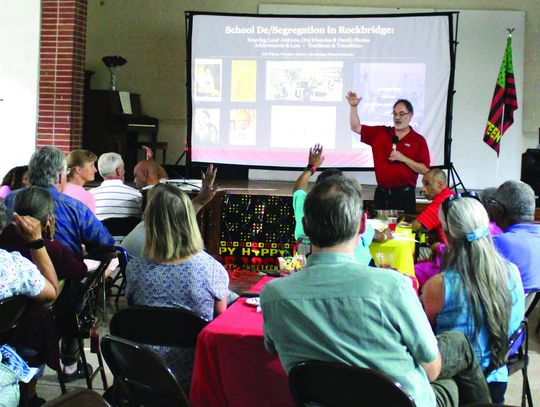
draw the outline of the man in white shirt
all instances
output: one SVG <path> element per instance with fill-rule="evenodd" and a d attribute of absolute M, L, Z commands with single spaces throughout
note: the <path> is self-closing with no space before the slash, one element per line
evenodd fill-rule
<path fill-rule="evenodd" d="M 99 187 L 91 189 L 90 192 L 94 195 L 96 202 L 96 216 L 100 221 L 109 218 L 140 217 L 142 197 L 140 192 L 136 189 L 124 184 L 124 173 L 125 175 L 124 163 L 121 156 L 116 153 L 111 152 L 102 154 L 98 161 L 98 171 L 104 180 Z"/>

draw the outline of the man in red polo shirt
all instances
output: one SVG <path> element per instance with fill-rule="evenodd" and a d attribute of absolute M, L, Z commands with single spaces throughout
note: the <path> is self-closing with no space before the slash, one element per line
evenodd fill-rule
<path fill-rule="evenodd" d="M 439 209 L 442 204 L 449 196 L 453 195 L 453 193 L 447 186 L 447 179 L 445 173 L 440 169 L 432 169 L 424 174 L 422 181 L 422 191 L 426 199 L 433 200 L 415 220 L 414 220 L 412 225 L 414 229 L 426 229 L 430 231 L 436 230 L 439 242 L 447 243 L 442 229 L 439 217 Z"/>
<path fill-rule="evenodd" d="M 413 113 L 413 106 L 408 100 L 400 99 L 393 106 L 393 117 L 394 127 L 382 126 L 370 126 L 362 125 L 359 118 L 357 108 L 362 98 L 358 97 L 356 93 L 349 91 L 347 95 L 347 99 L 350 105 L 350 125 L 352 130 L 361 135 L 361 141 L 372 147 L 375 172 L 378 186 L 375 192 L 375 204 L 378 209 L 401 209 L 410 214 L 414 214 L 416 210 L 415 190 L 418 174 L 423 174 L 428 171 L 430 163 L 429 151 L 425 139 L 413 130 L 410 124 Z"/>

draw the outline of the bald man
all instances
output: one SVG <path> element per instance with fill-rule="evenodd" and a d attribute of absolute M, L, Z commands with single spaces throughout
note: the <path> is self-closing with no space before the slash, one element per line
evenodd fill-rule
<path fill-rule="evenodd" d="M 433 200 L 415 220 L 414 220 L 412 225 L 414 229 L 426 229 L 430 231 L 436 230 L 439 242 L 446 242 L 439 218 L 439 209 L 443 201 L 454 193 L 448 188 L 446 174 L 440 169 L 432 169 L 423 174 L 422 185 L 422 191 L 426 199 Z"/>
<path fill-rule="evenodd" d="M 149 159 L 138 162 L 134 169 L 134 179 L 137 189 L 147 189 L 159 183 L 161 179 L 168 178 L 166 173 L 164 169 L 157 163 L 153 160 Z"/>

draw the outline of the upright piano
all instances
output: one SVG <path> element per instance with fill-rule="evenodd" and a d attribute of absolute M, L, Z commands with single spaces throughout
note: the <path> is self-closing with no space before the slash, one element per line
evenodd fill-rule
<path fill-rule="evenodd" d="M 98 157 L 102 154 L 108 152 L 116 152 L 122 155 L 125 163 L 126 180 L 133 181 L 133 169 L 137 161 L 137 151 L 141 142 L 156 142 L 159 125 L 158 119 L 144 115 L 142 111 L 140 95 L 135 93 L 123 94 L 124 102 L 121 102 L 121 96 L 119 91 L 87 89 L 85 93 L 84 103 L 83 148 L 94 152 Z"/>

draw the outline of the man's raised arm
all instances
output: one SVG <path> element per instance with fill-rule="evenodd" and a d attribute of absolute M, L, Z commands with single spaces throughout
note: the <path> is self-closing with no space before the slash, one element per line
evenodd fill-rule
<path fill-rule="evenodd" d="M 351 130 L 359 134 L 360 134 L 361 130 L 361 125 L 360 120 L 358 114 L 357 108 L 362 98 L 357 96 L 358 95 L 350 90 L 346 96 L 348 102 L 350 106 L 350 124 Z"/>

